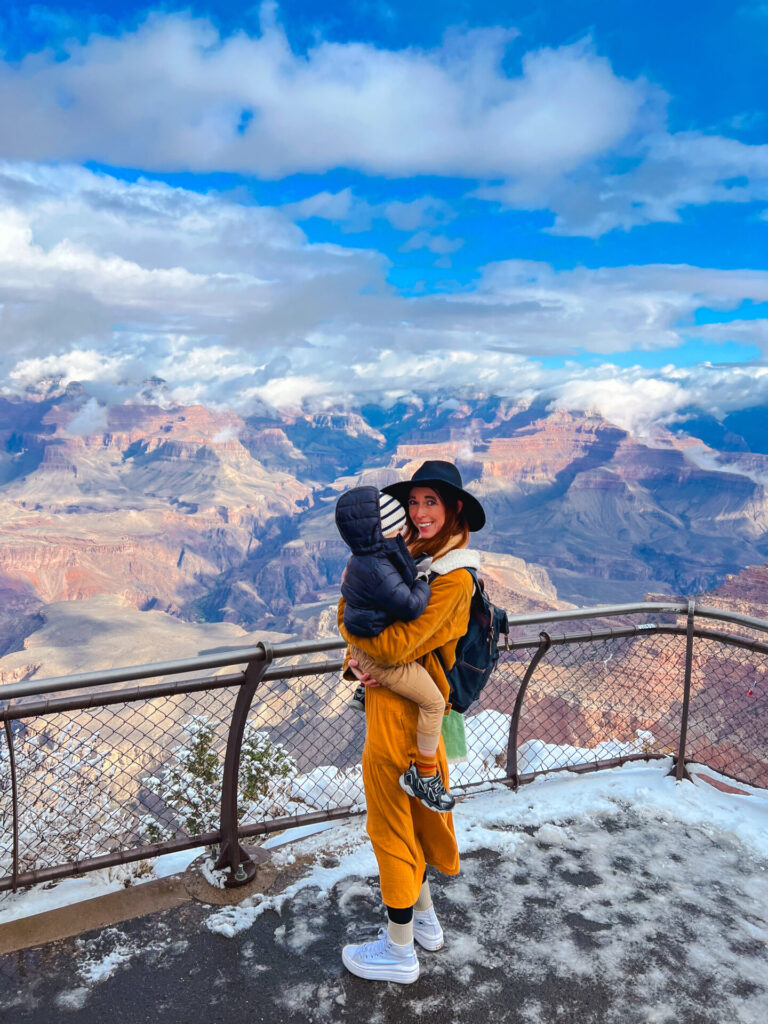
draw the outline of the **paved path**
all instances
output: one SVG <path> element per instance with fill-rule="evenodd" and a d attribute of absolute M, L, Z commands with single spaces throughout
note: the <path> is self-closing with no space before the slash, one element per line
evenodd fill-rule
<path fill-rule="evenodd" d="M 33 950 L 0 958 L 0 1018 L 9 1022 L 100 1024 L 246 1024 L 305 1024 L 328 1021 L 437 1024 L 659 1024 L 675 1021 L 684 1024 L 763 1024 L 768 1018 L 768 903 L 756 904 L 757 895 L 768 893 L 768 863 L 722 835 L 668 821 L 646 822 L 628 810 L 592 821 L 519 830 L 507 837 L 514 853 L 483 849 L 465 856 L 461 877 L 434 882 L 435 902 L 446 931 L 446 948 L 434 954 L 421 952 L 422 976 L 410 987 L 366 982 L 348 975 L 338 954 L 343 943 L 372 936 L 382 917 L 374 879 L 345 879 L 324 896 L 311 888 L 302 889 L 277 912 L 269 909 L 231 939 L 212 933 L 206 925 L 214 909 L 194 902 Z"/>
<path fill-rule="evenodd" d="M 374 903 L 366 897 L 336 898 L 318 906 L 314 890 L 306 890 L 285 906 L 282 915 L 267 911 L 247 930 L 228 940 L 204 927 L 213 910 L 195 903 L 3 958 L 5 1020 L 50 1024 L 54 1006 L 61 1021 L 73 1020 L 85 1024 L 168 1024 L 265 1022 L 271 1024 L 343 1020 L 380 1022 L 416 1019 L 425 1024 L 522 1020 L 514 1006 L 534 992 L 561 1007 L 554 1021 L 602 1022 L 611 995 L 606 986 L 589 981 L 562 989 L 557 978 L 542 976 L 535 985 L 514 976 L 514 936 L 506 949 L 497 949 L 505 965 L 461 967 L 448 950 L 421 954 L 422 976 L 414 986 L 372 984 L 350 976 L 341 965 L 339 951 L 345 942 L 372 937 L 378 922 Z M 124 964 L 102 982 L 88 976 L 84 963 L 100 964 L 105 973 L 125 956 Z M 494 857 L 472 858 L 484 872 L 492 868 Z M 359 924 L 349 920 L 355 903 L 361 910 Z M 455 907 L 451 916 L 464 917 Z M 443 886 L 435 885 L 437 900 Z"/>

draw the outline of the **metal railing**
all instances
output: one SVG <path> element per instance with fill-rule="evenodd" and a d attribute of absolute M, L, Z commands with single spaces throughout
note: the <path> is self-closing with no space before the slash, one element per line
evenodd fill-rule
<path fill-rule="evenodd" d="M 360 762 L 365 718 L 347 709 L 352 685 L 340 679 L 342 641 L 332 640 L 216 651 L 195 658 L 0 686 L 0 713 L 5 741 L 0 740 L 0 891 L 203 846 L 219 845 L 219 866 L 229 868 L 228 885 L 245 884 L 255 871 L 242 839 L 364 812 Z M 677 779 L 686 778 L 688 761 L 704 764 L 738 783 L 768 788 L 768 622 L 687 602 L 604 606 L 510 617 L 511 638 L 481 698 L 465 715 L 469 758 L 450 769 L 454 792 L 500 781 L 516 788 L 548 770 L 590 771 L 635 760 L 671 757 Z M 724 620 L 739 631 L 726 633 L 698 626 L 697 618 Z M 654 621 L 627 623 L 627 616 L 654 616 Z M 558 633 L 551 628 L 557 623 L 581 628 Z M 522 632 L 532 626 L 547 629 L 535 636 Z"/>

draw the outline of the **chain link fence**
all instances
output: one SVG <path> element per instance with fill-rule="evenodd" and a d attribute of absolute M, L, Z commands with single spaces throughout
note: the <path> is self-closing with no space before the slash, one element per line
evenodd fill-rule
<path fill-rule="evenodd" d="M 690 712 L 686 748 L 686 757 L 737 781 L 768 789 L 768 653 L 752 648 L 743 648 L 708 637 L 696 637 L 693 656 Z"/>
<path fill-rule="evenodd" d="M 552 644 L 537 666 L 525 693 L 517 734 L 517 765 L 520 776 L 566 767 L 591 764 L 639 755 L 675 754 L 679 737 L 682 700 L 682 670 L 677 667 L 678 654 L 684 655 L 685 637 L 643 634 L 632 637 L 621 637 Z M 451 773 L 454 787 L 486 780 L 506 780 L 511 721 L 522 681 L 536 647 L 527 647 L 502 655 L 498 667 L 475 706 L 465 716 L 470 758 Z"/>
<path fill-rule="evenodd" d="M 280 744 L 295 764 L 296 772 L 291 784 L 291 803 L 285 812 L 299 814 L 313 810 L 328 811 L 342 809 L 363 810 L 364 802 L 360 762 L 365 735 L 365 715 L 349 707 L 355 684 L 341 679 L 340 670 L 294 679 L 269 680 L 261 685 L 248 722 L 253 728 L 266 734 L 272 742 Z M 264 819 L 257 816 L 260 809 L 251 807 L 241 819 L 241 824 L 248 825 Z"/>
<path fill-rule="evenodd" d="M 0 738 L 0 889 L 220 841 L 225 759 L 233 741 L 233 711 L 245 675 L 240 672 L 226 676 L 76 693 L 63 682 L 50 700 L 29 699 L 30 690 L 0 707 L 5 733 Z M 479 701 L 465 714 L 468 759 L 451 767 L 451 786 L 456 792 L 489 782 L 524 782 L 541 772 L 568 768 L 582 770 L 639 758 L 678 756 L 683 719 L 689 720 L 684 756 L 738 781 L 768 788 L 768 646 L 746 633 L 742 639 L 700 630 L 694 639 L 690 691 L 686 696 L 686 627 L 659 623 L 548 636 L 543 649 L 538 639 L 517 639 L 503 655 Z M 306 663 L 340 644 L 326 643 L 275 650 L 286 662 L 265 672 L 244 722 L 239 741 L 235 829 L 241 838 L 365 809 L 360 764 L 366 717 L 349 707 L 354 685 L 340 679 L 339 662 Z"/>
<path fill-rule="evenodd" d="M 197 721 L 210 722 L 213 734 L 211 745 L 217 764 L 225 746 L 236 691 L 232 687 L 189 694 L 183 693 L 109 705 L 62 710 L 40 716 L 15 718 L 11 723 L 17 792 L 18 871 L 42 870 L 72 861 L 79 861 L 133 849 L 182 833 L 191 835 L 217 828 L 220 790 L 208 794 L 208 808 L 193 789 L 167 800 L 171 773 Z M 0 874 L 7 875 L 12 867 L 14 828 L 8 743 L 0 747 Z"/>

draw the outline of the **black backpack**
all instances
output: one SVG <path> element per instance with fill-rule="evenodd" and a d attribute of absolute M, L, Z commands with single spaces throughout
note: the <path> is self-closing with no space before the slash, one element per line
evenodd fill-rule
<path fill-rule="evenodd" d="M 474 570 L 467 567 L 473 579 L 474 585 L 467 632 L 457 643 L 455 665 L 445 673 L 450 686 L 450 699 L 453 710 L 463 714 L 480 695 L 499 659 L 499 640 L 502 633 L 508 636 L 509 628 L 507 614 L 503 609 L 496 608 L 486 596 L 483 583 Z"/>

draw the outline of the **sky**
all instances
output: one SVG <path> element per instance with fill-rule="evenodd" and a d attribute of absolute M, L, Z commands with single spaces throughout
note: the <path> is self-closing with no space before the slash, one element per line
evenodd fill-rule
<path fill-rule="evenodd" d="M 557 0 L 547 5 L 519 0 L 408 4 L 375 0 L 336 2 L 142 4 L 73 0 L 66 7 L 7 3 L 0 14 L 0 372 L 6 394 L 77 380 L 100 401 L 137 400 L 148 377 L 167 381 L 169 400 L 253 409 L 340 408 L 431 392 L 453 397 L 465 391 L 546 398 L 557 406 L 598 409 L 623 423 L 674 423 L 695 407 L 717 416 L 768 400 L 768 3 Z"/>

